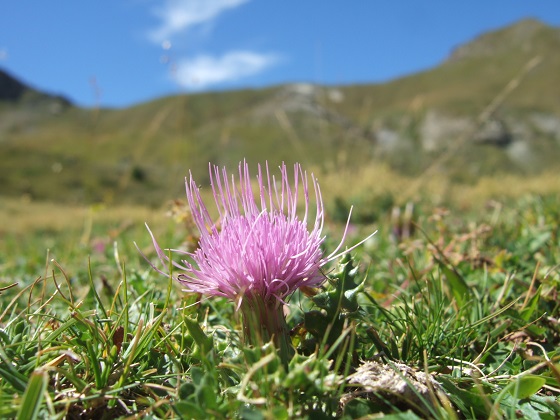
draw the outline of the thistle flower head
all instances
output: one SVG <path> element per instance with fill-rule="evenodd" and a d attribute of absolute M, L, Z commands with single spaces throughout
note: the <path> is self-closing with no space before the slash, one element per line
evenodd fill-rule
<path fill-rule="evenodd" d="M 212 296 L 226 297 L 236 302 L 242 315 L 244 335 L 248 343 L 257 344 L 273 340 L 278 350 L 285 367 L 294 352 L 281 304 L 297 289 L 303 286 L 313 287 L 318 286 L 325 280 L 320 268 L 329 261 L 348 252 L 368 239 L 371 235 L 353 247 L 337 254 L 345 238 L 349 222 L 339 245 L 329 256 L 324 256 L 321 246 L 325 238 L 322 234 L 324 219 L 323 203 L 319 186 L 315 177 L 311 176 L 314 195 L 315 209 L 310 210 L 311 204 L 307 175 L 298 163 L 294 165 L 292 185 L 285 163 L 280 166 L 280 178 L 271 177 L 266 164 L 264 172 L 259 165 L 257 177 L 257 190 L 254 194 L 247 162 L 239 165 L 238 176 L 229 176 L 226 170 L 210 165 L 211 186 L 220 217 L 220 225 L 215 223 L 203 201 L 198 187 L 191 175 L 186 182 L 186 192 L 193 219 L 200 233 L 198 247 L 194 252 L 175 250 L 166 250 L 183 255 L 180 262 L 170 261 L 170 257 L 158 244 L 151 232 L 152 239 L 160 260 L 166 265 L 170 262 L 175 267 L 174 276 L 187 290 Z M 298 201 L 302 201 L 304 208 L 298 210 Z M 158 272 L 166 273 L 152 265 Z"/>
<path fill-rule="evenodd" d="M 182 262 L 172 262 L 179 271 L 175 278 L 190 291 L 209 295 L 226 297 L 240 304 L 243 299 L 281 302 L 301 286 L 316 287 L 325 280 L 319 269 L 331 258 L 324 256 L 321 246 L 325 238 L 322 234 L 324 215 L 320 189 L 316 179 L 311 176 L 314 195 L 315 209 L 310 211 L 311 202 L 307 175 L 298 163 L 294 165 L 292 184 L 285 164 L 281 164 L 279 180 L 269 174 L 268 165 L 263 170 L 258 166 L 257 193 L 253 193 L 248 163 L 239 164 L 238 176 L 229 176 L 225 169 L 210 166 L 211 186 L 220 217 L 220 227 L 213 221 L 201 197 L 199 189 L 192 176 L 186 181 L 186 192 L 193 219 L 200 233 L 198 248 L 193 252 L 172 250 L 183 255 Z M 152 236 L 154 244 L 161 261 L 166 263 L 170 260 Z M 298 213 L 298 199 L 303 199 L 303 209 Z"/>

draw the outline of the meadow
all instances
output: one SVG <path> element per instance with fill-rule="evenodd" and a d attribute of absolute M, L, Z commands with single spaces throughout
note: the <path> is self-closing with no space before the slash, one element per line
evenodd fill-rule
<path fill-rule="evenodd" d="M 294 353 L 286 365 L 270 341 L 252 345 L 243 338 L 242 320 L 232 301 L 183 292 L 179 284 L 152 269 L 133 243 L 153 261 L 157 260 L 144 222 L 165 246 L 190 249 L 197 246 L 197 233 L 184 198 L 177 195 L 159 207 L 91 205 L 85 206 L 30 201 L 26 198 L 0 198 L 0 418 L 134 419 L 207 418 L 279 419 L 296 418 L 375 418 L 404 419 L 431 418 L 558 418 L 560 414 L 560 352 L 559 262 L 560 182 L 553 173 L 531 177 L 486 178 L 470 184 L 455 185 L 443 179 L 406 178 L 378 165 L 357 172 L 317 172 L 326 206 L 325 253 L 332 252 L 340 240 L 349 209 L 354 205 L 347 248 L 377 229 L 373 238 L 322 269 L 327 279 L 321 288 L 297 290 L 284 307 Z"/>

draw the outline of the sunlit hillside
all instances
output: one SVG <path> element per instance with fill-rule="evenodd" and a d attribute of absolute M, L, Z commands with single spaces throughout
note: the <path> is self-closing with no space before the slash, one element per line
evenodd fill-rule
<path fill-rule="evenodd" d="M 266 161 L 274 166 L 282 161 L 300 161 L 315 172 L 352 171 L 374 166 L 393 171 L 398 176 L 471 184 L 481 177 L 506 173 L 524 177 L 558 169 L 560 153 L 560 100 L 555 89 L 560 78 L 560 29 L 549 27 L 535 20 L 526 20 L 501 30 L 483 35 L 451 52 L 449 59 L 433 69 L 379 85 L 343 86 L 319 86 L 301 83 L 264 89 L 180 95 L 162 98 L 125 109 L 84 109 L 76 107 L 63 98 L 50 96 L 23 85 L 13 76 L 3 74 L 0 99 L 0 195 L 77 203 L 132 203 L 154 205 L 182 194 L 184 178 L 191 170 L 202 183 L 207 182 L 207 162 L 232 167 L 245 158 L 251 165 Z"/>

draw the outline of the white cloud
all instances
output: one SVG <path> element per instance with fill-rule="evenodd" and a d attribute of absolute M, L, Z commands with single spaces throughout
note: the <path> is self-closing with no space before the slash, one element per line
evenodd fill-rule
<path fill-rule="evenodd" d="M 208 86 L 233 81 L 259 73 L 278 62 L 279 56 L 272 54 L 260 54 L 248 51 L 232 51 L 220 57 L 215 57 L 207 55 L 201 55 L 192 59 L 185 59 L 177 63 L 176 71 L 175 75 L 179 84 L 188 88 L 195 89 L 202 89 Z"/>
<path fill-rule="evenodd" d="M 149 38 L 156 43 L 160 43 L 167 40 L 171 37 L 194 26 L 208 22 L 214 19 L 220 14 L 225 11 L 240 6 L 250 0 L 166 0 L 163 6 L 152 11 L 161 21 L 160 26 L 148 34 Z"/>

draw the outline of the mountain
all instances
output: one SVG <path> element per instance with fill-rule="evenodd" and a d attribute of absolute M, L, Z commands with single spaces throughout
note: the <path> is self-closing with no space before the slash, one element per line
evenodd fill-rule
<path fill-rule="evenodd" d="M 20 99 L 25 93 L 28 89 L 28 87 L 4 71 L 0 70 L 0 101 L 16 101 Z"/>
<path fill-rule="evenodd" d="M 539 21 L 528 19 L 511 26 L 482 35 L 470 42 L 455 49 L 444 63 L 433 69 L 379 85 L 349 87 L 342 90 L 347 99 L 338 107 L 339 111 L 375 131 L 379 140 L 377 154 L 392 160 L 404 170 L 412 163 L 406 159 L 399 165 L 398 160 L 407 153 L 394 153 L 408 150 L 420 157 L 419 170 L 437 153 L 459 147 L 458 142 L 465 145 L 457 150 L 447 169 L 461 168 L 458 177 L 467 177 L 499 169 L 531 172 L 555 164 L 560 144 L 560 96 L 556 87 L 560 81 L 560 29 L 548 26 Z"/>
<path fill-rule="evenodd" d="M 39 103 L 56 103 L 60 106 L 66 107 L 71 105 L 71 103 L 68 99 L 58 95 L 54 95 L 42 92 L 28 86 L 0 68 L 0 103 L 9 103 L 16 104 L 24 101 L 26 104 L 35 106 Z"/>
<path fill-rule="evenodd" d="M 302 83 L 259 89 L 171 96 L 144 103 L 125 109 L 81 109 L 60 98 L 38 92 L 0 72 L 0 195 L 28 195 L 37 199 L 90 202 L 94 201 L 158 203 L 164 199 L 181 194 L 183 178 L 191 169 L 201 183 L 206 181 L 208 161 L 222 165 L 234 165 L 245 157 L 250 162 L 300 162 L 329 171 L 339 168 L 352 169 L 382 162 L 407 175 L 416 176 L 435 166 L 437 174 L 459 182 L 470 182 L 481 175 L 512 172 L 529 175 L 542 170 L 557 168 L 560 161 L 560 68 L 560 29 L 529 19 L 483 35 L 452 50 L 448 59 L 435 68 L 381 84 L 346 86 L 320 86 Z M 60 103 L 53 107 L 44 104 Z"/>

